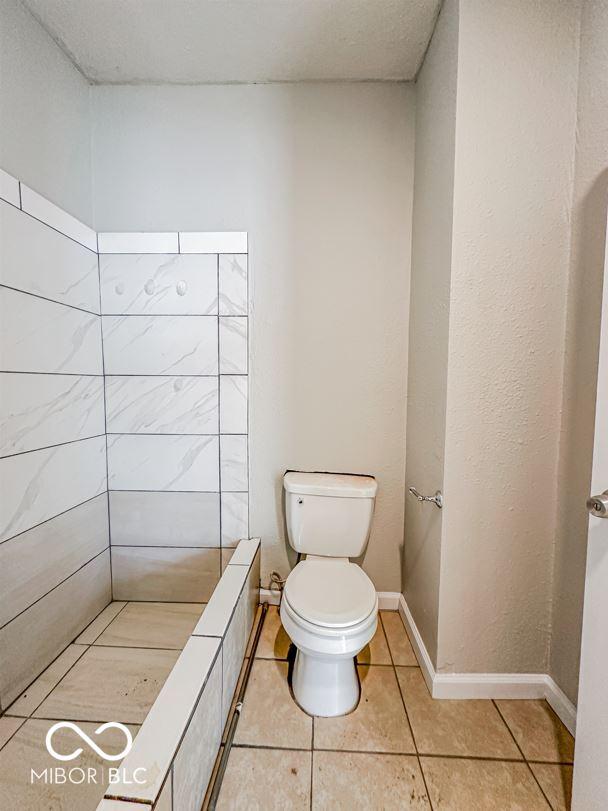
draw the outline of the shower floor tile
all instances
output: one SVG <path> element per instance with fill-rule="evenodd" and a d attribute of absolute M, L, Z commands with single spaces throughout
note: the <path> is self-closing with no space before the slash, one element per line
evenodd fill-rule
<path fill-rule="evenodd" d="M 204 603 L 153 603 L 131 602 L 126 605 L 94 642 L 94 646 L 116 646 L 136 648 L 183 649 L 204 609 Z"/>

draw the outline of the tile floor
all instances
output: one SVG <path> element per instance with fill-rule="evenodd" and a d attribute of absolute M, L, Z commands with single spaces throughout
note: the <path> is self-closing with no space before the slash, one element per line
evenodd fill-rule
<path fill-rule="evenodd" d="M 218 809 L 264 810 L 279 809 L 350 809 L 425 809 L 434 811 L 532 811 L 550 808 L 561 811 L 568 808 L 572 776 L 573 739 L 545 701 L 431 700 L 399 613 L 383 611 L 375 638 L 357 659 L 363 694 L 358 708 L 348 716 L 331 719 L 311 717 L 296 707 L 287 683 L 289 640 L 282 627 L 277 609 L 271 606 L 265 620 L 219 798 Z"/>
<path fill-rule="evenodd" d="M 48 754 L 44 743 L 47 730 L 58 720 L 74 720 L 91 737 L 99 724 L 108 721 L 120 721 L 129 727 L 134 737 L 172 668 L 204 608 L 202 603 L 112 602 L 0 717 L 0 809 L 71 811 L 94 811 L 103 795 L 107 782 L 105 770 L 108 764 L 87 746 L 76 760 L 61 764 Z M 97 768 L 98 783 L 50 784 L 31 780 L 31 767 L 40 773 L 46 767 Z M 106 751 L 116 753 L 124 747 L 124 736 L 118 729 L 105 731 L 98 742 Z M 80 741 L 72 731 L 63 729 L 52 738 L 56 751 L 70 753 Z"/>

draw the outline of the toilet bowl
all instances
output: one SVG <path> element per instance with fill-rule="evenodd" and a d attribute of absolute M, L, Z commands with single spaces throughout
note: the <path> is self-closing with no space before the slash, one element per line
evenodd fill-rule
<path fill-rule="evenodd" d="M 328 717 L 346 714 L 357 706 L 360 693 L 355 657 L 373 638 L 377 625 L 378 604 L 375 590 L 370 580 L 360 567 L 347 561 L 312 558 L 299 563 L 291 573 L 286 583 L 280 610 L 282 624 L 297 649 L 291 684 L 294 697 L 301 708 L 309 714 Z"/>

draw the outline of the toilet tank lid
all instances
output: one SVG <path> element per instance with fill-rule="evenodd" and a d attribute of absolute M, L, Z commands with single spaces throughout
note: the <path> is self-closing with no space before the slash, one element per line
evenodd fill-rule
<path fill-rule="evenodd" d="M 377 491 L 377 483 L 374 477 L 362 475 L 290 471 L 284 475 L 284 488 L 286 492 L 304 495 L 314 495 L 330 497 L 357 498 L 374 498 Z"/>

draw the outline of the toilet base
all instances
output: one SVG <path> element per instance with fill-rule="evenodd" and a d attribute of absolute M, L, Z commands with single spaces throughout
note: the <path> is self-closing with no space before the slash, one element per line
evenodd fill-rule
<path fill-rule="evenodd" d="M 310 715 L 329 717 L 344 715 L 354 710 L 358 703 L 360 695 L 360 686 L 356 670 L 355 658 L 344 658 L 312 656 L 297 649 L 292 676 L 292 688 L 295 699 L 301 708 Z"/>

